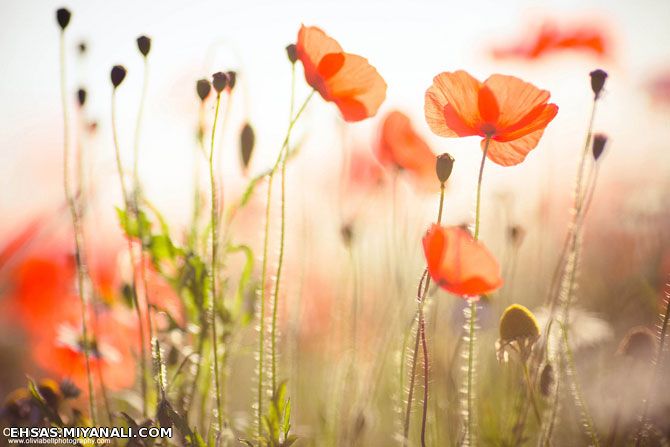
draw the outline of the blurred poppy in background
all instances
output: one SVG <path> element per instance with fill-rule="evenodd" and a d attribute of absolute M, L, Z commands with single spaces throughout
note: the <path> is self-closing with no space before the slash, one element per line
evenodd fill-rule
<path fill-rule="evenodd" d="M 484 138 L 481 143 L 483 149 L 488 142 L 488 159 L 504 167 L 521 163 L 529 152 L 536 147 L 547 125 L 557 115 L 558 107 L 554 104 L 548 104 L 550 93 L 512 76 L 494 74 L 482 83 L 463 70 L 453 72 L 443 72 L 435 77 L 425 96 L 425 112 L 426 120 L 433 132 L 439 136 L 450 137 L 480 136 Z"/>
<path fill-rule="evenodd" d="M 414 129 L 408 116 L 399 111 L 392 111 L 385 116 L 381 125 L 375 151 L 378 160 L 385 166 L 391 166 L 401 170 L 406 170 L 413 175 L 416 179 L 437 184 L 435 172 L 436 157 L 426 142 Z"/>
<path fill-rule="evenodd" d="M 386 96 L 386 83 L 373 66 L 368 63 L 367 59 L 360 56 L 344 52 L 338 43 L 319 28 L 301 26 L 298 36 L 296 51 L 298 59 L 303 63 L 306 81 L 312 87 L 327 101 L 334 102 L 338 107 L 345 121 L 350 122 L 359 121 L 375 115 Z"/>
<path fill-rule="evenodd" d="M 536 60 L 551 54 L 567 51 L 585 53 L 603 59 L 611 56 L 611 41 L 604 29 L 594 24 L 574 24 L 561 28 L 555 22 L 545 21 L 539 28 L 526 34 L 521 38 L 519 43 L 504 47 L 495 48 L 490 52 L 495 59 L 513 59 Z"/>
<path fill-rule="evenodd" d="M 445 227 L 433 224 L 423 237 L 423 246 L 430 276 L 442 289 L 460 296 L 477 296 L 493 292 L 503 285 L 500 266 L 495 258 L 489 251 L 482 242 L 475 240 L 467 230 L 459 226 Z"/>

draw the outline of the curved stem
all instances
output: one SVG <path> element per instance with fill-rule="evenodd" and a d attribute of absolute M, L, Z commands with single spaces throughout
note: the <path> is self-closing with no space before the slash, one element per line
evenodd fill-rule
<path fill-rule="evenodd" d="M 83 341 L 83 348 L 85 359 L 89 399 L 89 411 L 92 422 L 95 426 L 95 397 L 90 362 L 90 344 L 87 320 L 87 303 L 85 291 L 85 284 L 86 272 L 83 257 L 83 250 L 82 229 L 76 201 L 71 189 L 70 178 L 70 160 L 69 148 L 70 144 L 69 125 L 69 116 L 66 81 L 65 40 L 65 33 L 62 29 L 60 36 L 60 84 L 63 119 L 63 186 L 71 217 L 73 228 L 75 248 L 75 258 L 77 274 L 77 287 L 81 305 L 81 312 L 82 322 L 81 326 Z"/>
<path fill-rule="evenodd" d="M 480 165 L 478 180 L 477 189 L 476 201 L 475 220 L 474 239 L 478 241 L 480 222 L 480 212 L 481 190 L 483 175 L 484 167 L 487 155 L 490 142 L 490 138 L 485 139 L 485 146 L 484 148 Z"/>
<path fill-rule="evenodd" d="M 222 400 L 220 383 L 218 357 L 218 342 L 216 322 L 217 277 L 218 225 L 218 206 L 214 165 L 215 132 L 218 118 L 221 100 L 221 94 L 218 92 L 216 100 L 215 115 L 212 127 L 211 142 L 209 157 L 210 191 L 211 193 L 211 225 L 212 229 L 211 250 L 211 288 L 210 319 L 212 341 L 213 361 L 213 369 L 215 387 L 217 411 L 217 419 L 219 431 L 223 428 Z"/>
<path fill-rule="evenodd" d="M 144 325 L 137 292 L 137 287 L 136 262 L 131 238 L 127 234 L 127 244 L 132 267 L 133 276 L 131 285 L 132 297 L 138 320 L 138 329 L 140 341 L 141 388 L 143 405 L 143 416 L 147 416 L 147 387 L 146 378 L 147 372 L 146 361 L 147 355 L 146 353 Z M 117 169 L 120 181 L 124 211 L 128 220 L 130 210 L 130 197 L 127 190 L 125 182 L 125 175 L 121 159 L 116 122 L 116 88 L 113 88 L 112 93 L 111 115 L 112 127 L 112 131 Z M 137 222 L 139 228 L 141 224 Z"/>

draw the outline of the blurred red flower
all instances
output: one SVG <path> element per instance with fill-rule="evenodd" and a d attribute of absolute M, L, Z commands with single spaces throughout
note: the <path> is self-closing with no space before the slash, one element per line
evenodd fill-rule
<path fill-rule="evenodd" d="M 345 121 L 352 122 L 359 121 L 375 115 L 386 96 L 386 84 L 375 68 L 370 65 L 366 59 L 360 56 L 344 52 L 338 43 L 317 27 L 309 27 L 301 26 L 298 36 L 296 48 L 297 56 L 304 66 L 305 77 L 308 84 L 320 93 L 325 100 L 333 102 L 337 105 Z"/>
<path fill-rule="evenodd" d="M 670 68 L 662 72 L 659 73 L 650 80 L 646 85 L 648 94 L 654 103 L 658 105 L 670 105 Z"/>
<path fill-rule="evenodd" d="M 500 165 L 509 166 L 521 163 L 529 152 L 536 147 L 547 125 L 557 115 L 558 107 L 554 104 L 548 104 L 550 93 L 512 76 L 494 74 L 482 83 L 463 70 L 453 72 L 443 72 L 435 77 L 425 96 L 425 112 L 426 120 L 433 132 L 444 137 L 461 137 L 478 135 L 485 138 L 481 143 L 482 149 L 490 138 L 487 156 L 492 161 Z"/>
<path fill-rule="evenodd" d="M 545 22 L 540 28 L 525 36 L 520 43 L 506 47 L 492 49 L 492 56 L 499 59 L 512 58 L 535 60 L 550 54 L 565 51 L 572 51 L 588 53 L 601 58 L 605 58 L 609 56 L 611 49 L 611 42 L 604 30 L 592 24 L 582 25 L 574 25 L 562 29 L 552 22 Z"/>
<path fill-rule="evenodd" d="M 435 172 L 436 157 L 426 142 L 414 129 L 408 116 L 398 111 L 392 111 L 386 115 L 381 125 L 378 140 L 374 150 L 379 161 L 384 165 L 391 166 L 409 171 L 417 178 L 430 181 L 437 184 L 437 180 Z"/>
<path fill-rule="evenodd" d="M 434 223 L 423 237 L 423 246 L 430 276 L 441 288 L 456 295 L 467 296 L 478 296 L 492 292 L 500 288 L 503 284 L 500 267 L 496 259 L 480 241 L 475 241 L 470 233 L 462 227 L 442 227 Z"/>

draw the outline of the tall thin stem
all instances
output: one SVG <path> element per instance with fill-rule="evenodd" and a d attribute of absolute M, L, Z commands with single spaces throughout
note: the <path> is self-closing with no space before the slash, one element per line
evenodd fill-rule
<path fill-rule="evenodd" d="M 81 224 L 76 201 L 71 189 L 70 176 L 70 155 L 69 114 L 66 81 L 65 38 L 65 32 L 63 28 L 60 35 L 60 84 L 63 119 L 63 182 L 65 194 L 72 220 L 75 246 L 75 258 L 77 273 L 77 287 L 81 305 L 83 348 L 85 359 L 89 399 L 89 411 L 92 422 L 95 426 L 95 400 L 93 380 L 90 363 L 90 351 L 91 341 L 89 337 L 87 319 L 87 301 L 85 293 L 85 281 L 86 275 L 85 264 L 83 260 L 83 245 Z"/>
<path fill-rule="evenodd" d="M 146 353 L 144 325 L 137 292 L 136 263 L 134 252 L 132 245 L 132 241 L 128 235 L 127 239 L 128 249 L 132 266 L 133 277 L 132 280 L 132 297 L 138 320 L 138 329 L 140 342 L 141 387 L 143 406 L 143 416 L 147 415 L 147 394 L 146 371 Z M 130 197 L 127 190 L 125 182 L 125 175 L 121 159 L 116 122 L 116 86 L 112 91 L 111 117 L 112 123 L 112 131 L 117 169 L 120 180 L 124 210 L 127 219 L 130 211 Z M 138 227 L 142 224 L 138 220 Z"/>
<path fill-rule="evenodd" d="M 214 121 L 212 126 L 211 143 L 209 157 L 209 166 L 211 198 L 211 225 L 212 229 L 211 250 L 211 285 L 210 322 L 211 328 L 214 376 L 217 410 L 217 418 L 219 430 L 223 428 L 222 402 L 219 373 L 218 354 L 218 342 L 216 322 L 217 277 L 218 225 L 218 203 L 217 199 L 215 174 L 214 169 L 214 161 L 215 135 L 219 112 L 221 99 L 221 94 L 217 93 Z"/>
<path fill-rule="evenodd" d="M 291 132 L 295 124 L 304 111 L 309 102 L 317 90 L 312 90 L 290 122 L 281 148 L 276 161 L 268 175 L 268 186 L 265 215 L 265 221 L 262 268 L 261 275 L 260 307 L 259 324 L 259 347 L 258 370 L 257 409 L 258 437 L 262 437 L 262 419 L 264 374 L 265 340 L 265 304 L 267 289 L 267 278 L 270 216 L 273 178 L 283 158 L 283 153 L 288 147 Z"/>
<path fill-rule="evenodd" d="M 279 156 L 281 160 L 280 182 L 281 186 L 280 207 L 280 240 L 277 270 L 273 295 L 273 305 L 271 329 L 271 359 L 272 393 L 275 394 L 277 383 L 277 374 L 276 370 L 277 360 L 277 354 L 276 350 L 277 338 L 276 330 L 278 310 L 279 294 L 284 255 L 285 241 L 285 223 L 286 218 L 285 214 L 286 202 L 286 167 L 292 126 L 295 92 L 295 64 L 292 64 L 290 113 L 289 127 L 287 132 L 286 143 L 280 152 Z"/>
<path fill-rule="evenodd" d="M 477 313 L 477 300 L 473 298 L 468 300 L 469 307 L 468 338 L 468 358 L 467 381 L 467 445 L 471 447 L 475 445 L 475 437 L 474 433 L 475 427 L 474 417 L 475 413 L 474 404 L 474 372 L 475 350 L 476 323 Z"/>
<path fill-rule="evenodd" d="M 407 403 L 405 414 L 403 430 L 403 446 L 407 446 L 409 431 L 410 419 L 414 388 L 419 345 L 422 347 L 424 372 L 424 399 L 422 407 L 422 416 L 421 439 L 422 445 L 425 445 L 425 432 L 427 417 L 427 411 L 429 391 L 429 382 L 428 375 L 429 369 L 428 356 L 428 352 L 425 333 L 425 319 L 423 309 L 424 304 L 430 284 L 431 278 L 426 268 L 423 273 L 419 283 L 417 295 L 418 307 L 417 311 L 418 319 L 418 326 L 413 353 Z M 441 224 L 444 202 L 445 184 L 441 182 L 440 189 L 441 190 L 438 210 L 437 225 Z"/>
<path fill-rule="evenodd" d="M 476 201 L 475 220 L 474 239 L 478 240 L 480 224 L 480 210 L 481 194 L 481 190 L 483 175 L 484 168 L 489 146 L 490 142 L 490 138 L 486 138 L 479 171 L 477 189 Z"/>

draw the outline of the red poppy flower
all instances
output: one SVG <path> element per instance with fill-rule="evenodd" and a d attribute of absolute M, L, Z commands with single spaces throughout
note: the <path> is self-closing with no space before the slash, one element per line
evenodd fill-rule
<path fill-rule="evenodd" d="M 407 170 L 419 178 L 434 180 L 433 183 L 437 183 L 435 171 L 436 157 L 426 142 L 413 128 L 409 118 L 400 111 L 391 111 L 383 120 L 379 134 L 379 138 L 375 150 L 376 156 L 383 165 L 392 165 L 398 168 Z"/>
<path fill-rule="evenodd" d="M 386 84 L 375 68 L 370 65 L 366 59 L 360 56 L 344 52 L 338 43 L 319 28 L 301 26 L 298 36 L 296 51 L 297 57 L 303 63 L 307 83 L 321 94 L 325 100 L 333 102 L 337 105 L 345 121 L 352 122 L 359 121 L 375 115 L 386 96 Z"/>
<path fill-rule="evenodd" d="M 487 155 L 491 161 L 504 166 L 515 165 L 522 162 L 530 151 L 536 147 L 547 125 L 557 115 L 558 107 L 554 104 L 547 104 L 551 93 L 540 89 L 515 77 L 495 74 L 482 83 L 464 71 L 442 72 L 434 78 L 432 86 L 427 90 L 425 97 L 425 112 L 426 120 L 433 132 L 444 137 L 461 137 L 478 135 L 484 137 L 480 146 L 485 147 L 486 140 L 490 139 Z"/>
<path fill-rule="evenodd" d="M 464 296 L 478 296 L 492 292 L 500 288 L 503 284 L 500 267 L 497 261 L 482 242 L 474 240 L 471 234 L 465 229 L 461 227 L 443 227 L 433 224 L 423 237 L 423 245 L 429 273 L 432 279 L 443 289 L 454 294 Z"/>
<path fill-rule="evenodd" d="M 100 310 L 95 316 L 88 312 L 88 333 L 89 362 L 94 381 L 98 385 L 101 377 L 106 388 L 110 390 L 118 390 L 130 387 L 134 384 L 136 377 L 136 357 L 134 349 L 137 345 L 138 336 L 136 320 L 129 310 L 117 307 Z M 60 379 L 69 379 L 81 389 L 86 391 L 88 382 L 84 347 L 85 341 L 82 333 L 80 309 L 73 306 L 68 315 L 51 323 L 52 334 L 35 339 L 32 351 L 36 363 L 44 370 Z"/>
<path fill-rule="evenodd" d="M 585 25 L 574 25 L 561 29 L 555 24 L 551 22 L 546 22 L 532 35 L 527 36 L 523 39 L 522 43 L 505 48 L 499 48 L 492 51 L 493 56 L 497 58 L 517 58 L 529 60 L 534 60 L 550 54 L 569 50 L 587 53 L 603 58 L 609 55 L 611 46 L 609 39 L 603 30 L 591 24 Z"/>

